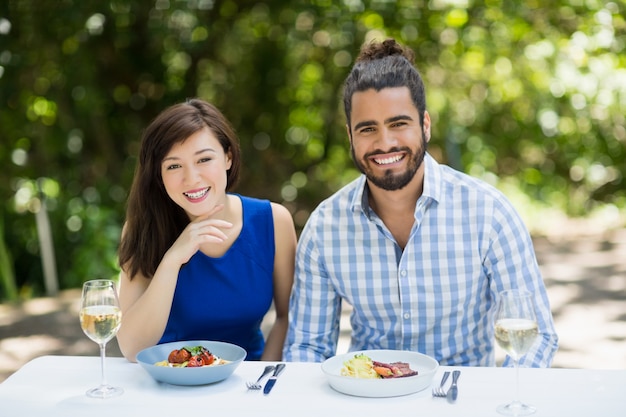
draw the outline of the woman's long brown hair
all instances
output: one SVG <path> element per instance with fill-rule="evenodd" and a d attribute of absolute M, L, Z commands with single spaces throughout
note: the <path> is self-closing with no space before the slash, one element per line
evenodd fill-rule
<path fill-rule="evenodd" d="M 164 187 L 161 172 L 162 161 L 174 145 L 182 142 L 196 132 L 206 127 L 210 129 L 223 147 L 225 153 L 230 153 L 232 165 L 228 171 L 226 191 L 231 190 L 237 182 L 241 163 L 240 153 L 238 140 L 233 129 L 228 121 L 216 107 L 200 99 L 190 99 L 185 102 L 171 106 L 158 115 L 145 130 L 142 137 L 139 158 L 127 203 L 126 217 L 118 254 L 119 263 L 131 279 L 138 273 L 150 278 L 153 276 L 163 256 L 190 221 L 184 210 L 170 199 Z"/>

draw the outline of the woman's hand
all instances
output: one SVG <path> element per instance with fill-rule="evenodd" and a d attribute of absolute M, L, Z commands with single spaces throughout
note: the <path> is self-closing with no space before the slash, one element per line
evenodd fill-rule
<path fill-rule="evenodd" d="M 224 209 L 224 205 L 218 205 L 205 215 L 201 216 L 190 222 L 164 256 L 164 260 L 167 258 L 181 265 L 187 262 L 199 249 L 202 244 L 209 243 L 220 243 L 228 238 L 223 229 L 228 229 L 232 227 L 232 223 L 219 219 L 212 219 L 211 216 Z"/>

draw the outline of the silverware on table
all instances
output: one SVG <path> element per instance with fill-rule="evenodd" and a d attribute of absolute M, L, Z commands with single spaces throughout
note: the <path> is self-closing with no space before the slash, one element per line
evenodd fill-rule
<path fill-rule="evenodd" d="M 446 393 L 444 389 L 444 386 L 451 372 L 447 371 L 443 373 L 443 376 L 440 385 L 437 387 L 433 388 L 432 393 L 433 397 L 446 397 Z"/>
<path fill-rule="evenodd" d="M 265 377 L 271 373 L 275 368 L 275 366 L 271 365 L 267 365 L 269 366 L 266 366 L 263 372 L 260 377 L 255 381 L 257 382 L 246 382 L 247 388 L 253 390 L 259 390 L 263 387 L 260 383 L 263 379 Z"/>
<path fill-rule="evenodd" d="M 277 378 L 284 369 L 286 365 L 284 363 L 280 363 L 276 365 L 274 372 L 271 377 L 267 382 L 263 390 L 264 394 L 269 394 L 276 382 Z"/>
<path fill-rule="evenodd" d="M 452 375 L 452 384 L 446 396 L 448 403 L 452 403 L 456 401 L 458 395 L 458 391 L 457 382 L 460 375 L 460 371 L 456 370 L 455 370 Z"/>

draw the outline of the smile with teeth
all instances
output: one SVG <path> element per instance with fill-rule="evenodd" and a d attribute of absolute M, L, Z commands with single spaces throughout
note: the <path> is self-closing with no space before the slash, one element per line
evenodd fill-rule
<path fill-rule="evenodd" d="M 193 192 L 184 192 L 183 194 L 187 197 L 191 199 L 198 199 L 202 197 L 207 194 L 210 188 L 208 187 L 199 191 Z"/>
<path fill-rule="evenodd" d="M 400 161 L 403 157 L 403 155 L 396 155 L 394 156 L 380 159 L 378 158 L 374 158 L 374 162 L 378 164 L 379 165 L 385 165 L 394 163 Z"/>

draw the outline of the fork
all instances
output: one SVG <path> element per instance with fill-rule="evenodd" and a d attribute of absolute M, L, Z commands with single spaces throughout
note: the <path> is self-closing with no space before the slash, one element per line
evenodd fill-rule
<path fill-rule="evenodd" d="M 433 397 L 446 397 L 446 393 L 443 387 L 444 387 L 445 384 L 450 374 L 450 372 L 446 371 L 443 375 L 440 385 L 437 387 L 433 388 L 432 393 Z"/>
<path fill-rule="evenodd" d="M 246 385 L 248 389 L 253 390 L 259 390 L 263 387 L 260 383 L 264 377 L 271 373 L 275 368 L 275 367 L 271 365 L 267 365 L 269 366 L 266 366 L 263 372 L 258 379 L 254 383 L 252 382 L 246 382 Z"/>

